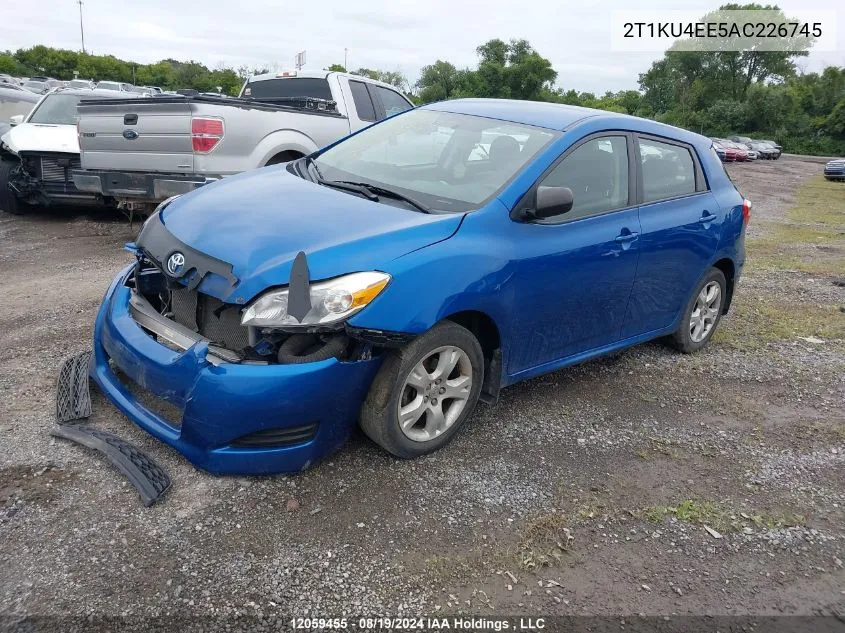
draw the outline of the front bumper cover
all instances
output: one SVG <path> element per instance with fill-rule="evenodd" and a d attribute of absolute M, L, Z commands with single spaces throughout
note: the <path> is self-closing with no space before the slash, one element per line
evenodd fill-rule
<path fill-rule="evenodd" d="M 209 357 L 208 343 L 200 340 L 185 351 L 176 351 L 156 341 L 141 328 L 130 313 L 131 290 L 125 283 L 135 266 L 129 266 L 116 277 L 106 294 L 96 320 L 94 332 L 94 359 L 91 365 L 91 376 L 111 402 L 136 424 L 181 453 L 197 467 L 214 473 L 259 475 L 302 470 L 342 445 L 357 422 L 359 410 L 381 361 L 381 357 L 345 362 L 335 359 L 299 365 L 228 363 Z M 239 439 L 254 433 L 297 428 L 317 423 L 317 431 L 311 440 L 292 445 L 246 448 L 235 445 Z M 119 372 L 154 399 L 165 400 L 181 412 L 181 420 L 167 419 L 146 404 L 147 399 L 136 396 L 120 377 Z"/>

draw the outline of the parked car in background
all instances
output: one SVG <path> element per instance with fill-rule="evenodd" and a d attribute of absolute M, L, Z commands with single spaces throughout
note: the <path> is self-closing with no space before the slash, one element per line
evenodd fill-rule
<path fill-rule="evenodd" d="M 828 180 L 845 180 L 845 158 L 838 159 L 835 159 L 825 164 L 824 171 L 824 177 Z"/>
<path fill-rule="evenodd" d="M 714 149 L 722 162 L 731 162 L 736 160 L 736 152 L 734 149 L 726 147 L 720 139 L 712 139 Z"/>
<path fill-rule="evenodd" d="M 6 74 L 0 74 L 0 85 L 4 85 L 9 84 L 18 86 L 20 82 L 14 77 L 10 75 Z"/>
<path fill-rule="evenodd" d="M 153 86 L 143 86 L 142 88 L 149 91 L 153 94 L 162 94 L 163 90 L 159 87 Z"/>
<path fill-rule="evenodd" d="M 8 131 L 11 127 L 20 123 L 33 108 L 39 100 L 39 96 L 16 85 L 15 84 L 0 84 L 0 137 Z"/>
<path fill-rule="evenodd" d="M 719 142 L 726 151 L 726 155 L 729 161 L 743 162 L 748 160 L 747 149 L 745 146 L 726 139 L 719 139 Z"/>
<path fill-rule="evenodd" d="M 733 142 L 739 143 L 743 145 L 747 146 L 753 141 L 749 137 L 741 136 L 731 136 L 727 139 Z"/>
<path fill-rule="evenodd" d="M 771 148 L 774 152 L 773 159 L 776 160 L 781 156 L 782 152 L 782 147 L 773 141 L 769 140 L 763 140 L 759 142 L 764 144 Z"/>
<path fill-rule="evenodd" d="M 44 81 L 33 80 L 29 80 L 23 83 L 23 87 L 33 93 L 38 94 L 44 94 L 49 91 L 51 87 L 48 83 Z"/>
<path fill-rule="evenodd" d="M 228 178 L 166 202 L 146 223 L 133 246 L 137 259 L 118 274 L 105 294 L 95 324 L 90 375 L 103 392 L 131 421 L 180 452 L 199 468 L 219 473 L 262 474 L 302 470 L 340 446 L 358 422 L 372 440 L 394 456 L 412 459 L 450 443 L 481 400 L 494 405 L 501 388 L 654 338 L 667 337 L 680 352 L 693 353 L 707 344 L 728 308 L 745 260 L 745 233 L 751 210 L 711 151 L 710 139 L 653 121 L 559 104 L 466 98 L 431 104 L 395 116 L 300 160 Z"/>
<path fill-rule="evenodd" d="M 68 86 L 66 86 L 70 88 L 83 89 L 91 89 L 93 90 L 96 86 L 96 84 L 93 80 L 75 79 L 68 82 Z"/>
<path fill-rule="evenodd" d="M 772 160 L 779 156 L 779 152 L 773 146 L 761 141 L 752 141 L 750 144 L 751 149 L 756 152 L 759 158 L 763 159 Z"/>
<path fill-rule="evenodd" d="M 217 94 L 161 95 L 152 98 L 81 104 L 79 128 L 83 168 L 74 172 L 74 180 L 79 190 L 118 198 L 123 208 L 150 213 L 162 200 L 246 170 L 289 161 L 311 153 L 379 120 L 414 107 L 394 86 L 356 75 L 324 71 L 292 72 L 253 76 L 244 83 L 239 99 Z"/>
<path fill-rule="evenodd" d="M 106 90 L 111 91 L 132 93 L 134 88 L 131 84 L 123 82 L 105 81 L 99 81 L 95 87 L 99 90 Z"/>
<path fill-rule="evenodd" d="M 72 181 L 71 170 L 79 165 L 79 148 L 76 130 L 77 116 L 77 105 L 84 99 L 103 99 L 118 96 L 117 92 L 70 89 L 56 89 L 41 98 L 25 118 L 0 137 L 0 208 L 14 214 L 22 214 L 31 209 L 31 205 L 68 204 L 91 204 L 103 199 L 92 194 L 79 191 Z"/>

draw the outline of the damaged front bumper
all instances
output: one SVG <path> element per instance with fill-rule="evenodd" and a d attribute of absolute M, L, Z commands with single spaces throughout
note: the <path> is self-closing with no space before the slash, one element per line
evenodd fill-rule
<path fill-rule="evenodd" d="M 96 320 L 94 332 L 94 355 L 90 375 L 110 401 L 136 424 L 184 455 L 193 465 L 213 473 L 253 475 L 300 471 L 342 445 L 357 422 L 360 407 L 382 359 L 378 357 L 347 362 L 332 358 L 319 362 L 296 364 L 254 364 L 247 362 L 230 362 L 204 339 L 185 340 L 186 333 L 174 331 L 164 338 L 173 345 L 160 344 L 140 325 L 138 307 L 131 304 L 132 290 L 126 283 L 135 266 L 129 266 L 116 277 L 106 294 Z M 162 413 L 161 401 L 167 401 L 169 415 Z"/>

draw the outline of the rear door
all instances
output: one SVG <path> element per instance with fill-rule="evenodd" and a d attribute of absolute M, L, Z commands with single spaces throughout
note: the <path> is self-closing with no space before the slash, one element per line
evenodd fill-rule
<path fill-rule="evenodd" d="M 641 207 L 639 216 L 641 227 L 639 264 L 623 329 L 623 339 L 671 326 L 689 298 L 696 283 L 708 267 L 717 249 L 723 216 L 720 208 L 706 181 L 694 148 L 668 139 L 639 135 L 635 139 Z"/>
<path fill-rule="evenodd" d="M 144 99 L 140 104 L 125 100 L 107 104 L 86 104 L 82 101 L 78 107 L 80 146 L 82 154 L 82 168 L 94 170 L 122 170 L 176 173 L 190 173 L 195 169 L 191 133 L 192 112 L 190 103 L 183 100 Z"/>

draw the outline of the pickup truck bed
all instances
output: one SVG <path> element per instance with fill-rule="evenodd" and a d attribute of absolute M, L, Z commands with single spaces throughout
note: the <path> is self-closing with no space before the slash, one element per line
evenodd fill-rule
<path fill-rule="evenodd" d="M 183 193 L 223 177 L 265 165 L 283 162 L 311 153 L 386 115 L 378 91 L 393 93 L 385 96 L 405 100 L 391 88 L 364 78 L 340 73 L 323 73 L 319 80 L 333 98 L 255 96 L 276 81 L 287 81 L 274 77 L 252 79 L 243 90 L 250 97 L 174 96 L 87 101 L 78 107 L 81 168 L 73 171 L 73 181 L 80 190 L 115 199 L 126 209 L 148 211 L 165 198 Z"/>

